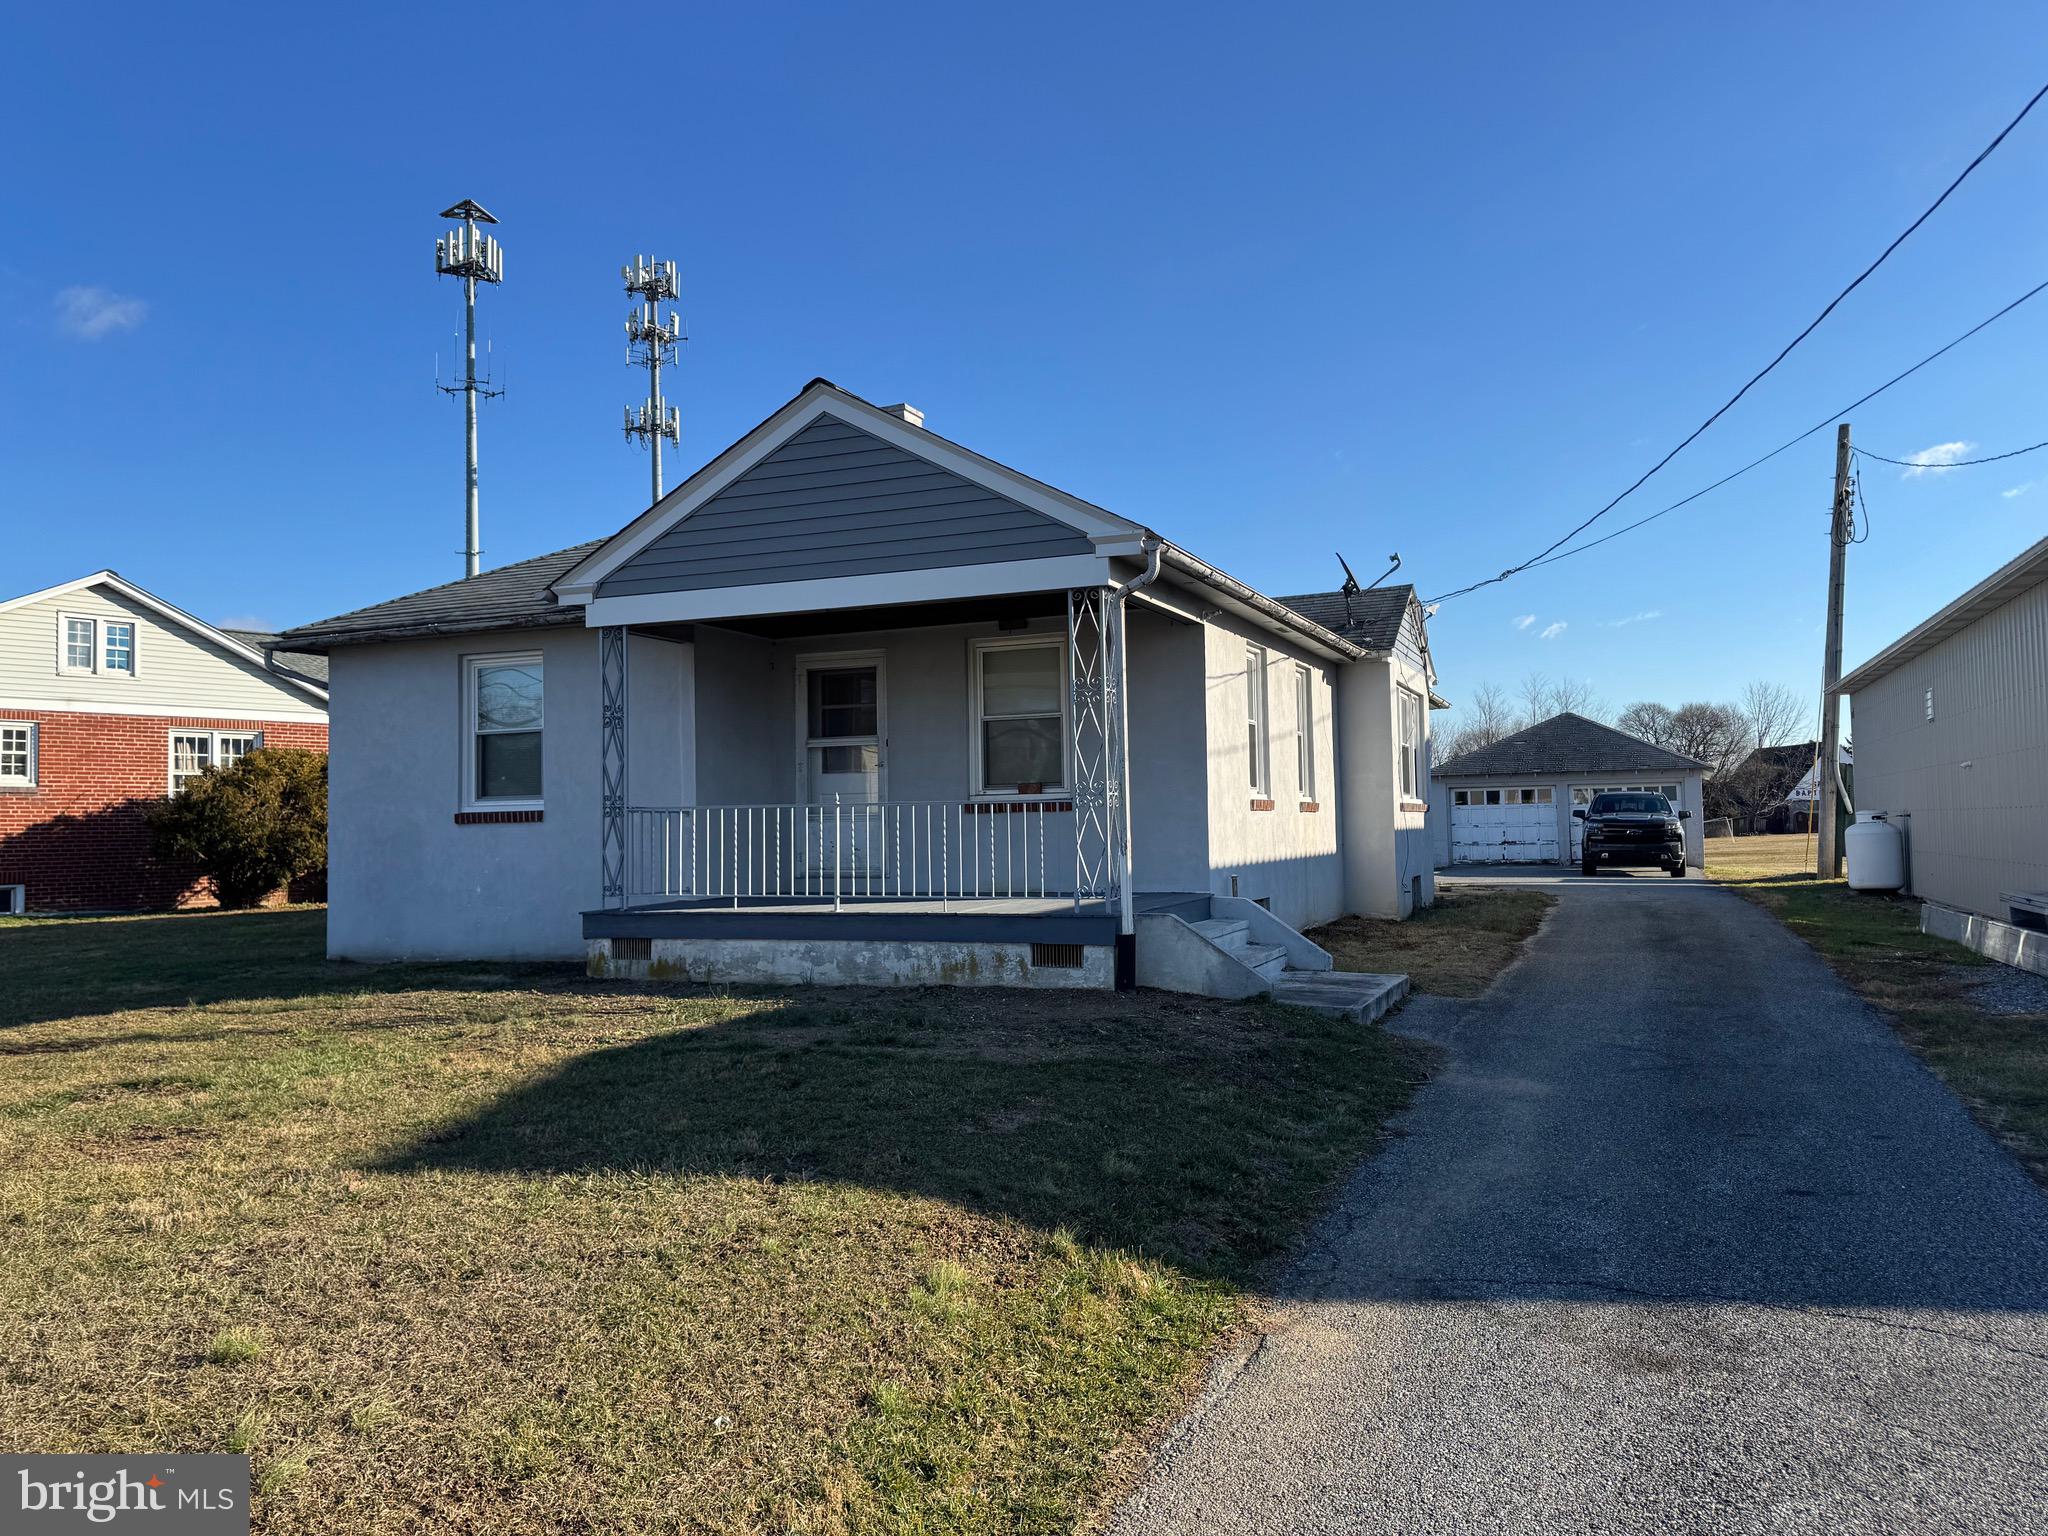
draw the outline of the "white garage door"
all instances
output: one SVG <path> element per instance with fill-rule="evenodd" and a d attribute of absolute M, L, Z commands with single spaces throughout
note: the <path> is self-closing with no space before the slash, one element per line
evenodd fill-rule
<path fill-rule="evenodd" d="M 1451 854 L 1453 863 L 1559 862 L 1560 844 L 1552 791 L 1548 786 L 1459 789 L 1452 791 L 1451 822 Z"/>

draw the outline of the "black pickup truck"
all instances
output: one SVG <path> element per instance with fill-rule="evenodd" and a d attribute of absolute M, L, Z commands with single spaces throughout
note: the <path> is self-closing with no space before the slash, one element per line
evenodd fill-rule
<path fill-rule="evenodd" d="M 1573 810 L 1573 816 L 1584 821 L 1581 861 L 1582 875 L 1594 875 L 1602 867 L 1641 866 L 1663 867 L 1675 878 L 1685 876 L 1685 842 L 1682 824 L 1690 812 L 1674 811 L 1663 794 L 1647 792 L 1609 792 L 1596 795 L 1587 808 Z"/>

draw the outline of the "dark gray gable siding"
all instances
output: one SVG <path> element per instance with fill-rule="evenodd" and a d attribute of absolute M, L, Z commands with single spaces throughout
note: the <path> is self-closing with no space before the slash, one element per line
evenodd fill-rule
<path fill-rule="evenodd" d="M 1091 553 L 1092 543 L 1081 532 L 827 415 L 780 447 L 604 579 L 597 588 L 598 597 L 702 589 Z"/>

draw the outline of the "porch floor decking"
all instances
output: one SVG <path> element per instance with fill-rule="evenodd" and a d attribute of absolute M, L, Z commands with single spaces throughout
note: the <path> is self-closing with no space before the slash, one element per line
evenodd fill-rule
<path fill-rule="evenodd" d="M 679 898 L 583 913 L 584 938 L 734 938 L 1036 943 L 1110 945 L 1115 939 L 1117 912 L 1100 901 L 1083 902 L 1078 912 L 1070 895 L 1029 898 L 847 898 L 836 911 L 830 898 L 776 897 L 722 898 Z M 1157 892 L 1133 894 L 1134 909 L 1142 913 L 1209 901 L 1207 893 Z"/>

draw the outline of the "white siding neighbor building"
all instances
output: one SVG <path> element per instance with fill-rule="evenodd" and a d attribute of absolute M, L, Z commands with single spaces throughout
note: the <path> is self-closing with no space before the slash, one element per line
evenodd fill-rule
<path fill-rule="evenodd" d="M 2043 539 L 1842 678 L 1841 693 L 1850 696 L 1856 760 L 1855 808 L 1859 816 L 1881 814 L 1903 833 L 1909 890 L 1926 901 L 2026 932 L 2042 925 L 2039 904 L 2048 901 L 2048 539 Z"/>

